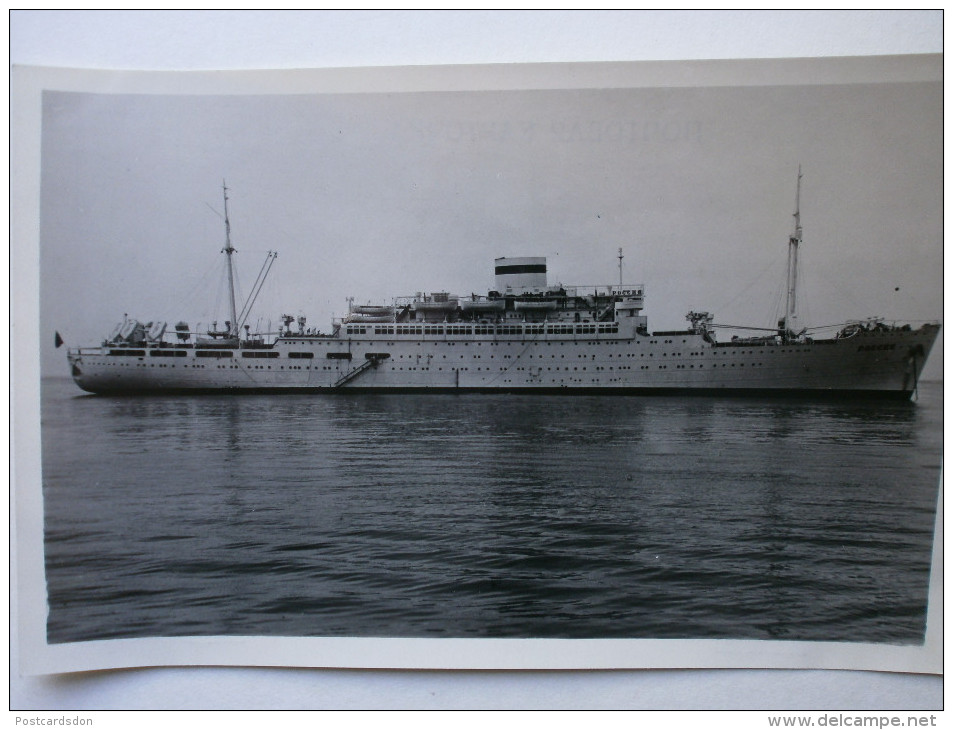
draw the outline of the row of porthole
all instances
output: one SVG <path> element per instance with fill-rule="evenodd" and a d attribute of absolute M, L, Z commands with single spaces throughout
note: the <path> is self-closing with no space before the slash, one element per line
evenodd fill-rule
<path fill-rule="evenodd" d="M 578 346 L 584 342 L 588 345 L 625 345 L 628 341 L 613 339 L 594 341 L 580 341 L 542 342 L 535 340 L 523 340 L 516 342 L 489 342 L 488 345 L 507 345 L 505 346 L 532 344 L 545 344 L 549 346 L 556 344 L 563 346 L 569 344 Z M 783 354 L 797 352 L 810 351 L 810 347 L 796 347 L 798 348 L 783 349 L 765 348 L 759 351 L 773 354 L 779 352 Z M 725 351 L 713 350 L 712 354 L 716 356 L 721 355 L 742 355 L 755 354 L 754 351 Z M 313 344 L 330 346 L 336 342 L 318 342 Z M 704 356 L 705 352 L 692 352 L 690 356 Z M 664 340 L 661 344 L 673 344 L 675 340 Z M 396 341 L 387 341 L 387 345 L 396 346 Z M 648 344 L 658 344 L 659 340 L 650 340 Z M 476 346 L 483 346 L 483 342 L 475 341 Z M 459 343 L 447 342 L 448 346 L 454 346 Z M 438 341 L 427 344 L 445 344 Z M 422 342 L 415 342 L 415 346 L 421 346 Z M 469 346 L 470 342 L 463 342 L 463 346 Z M 673 353 L 673 356 L 680 356 L 680 353 Z M 630 353 L 626 356 L 634 356 L 634 353 Z M 291 342 L 290 344 L 307 344 Z M 683 339 L 682 344 L 688 341 Z M 407 344 L 405 341 L 400 344 Z"/>
<path fill-rule="evenodd" d="M 177 364 L 151 363 L 136 363 L 135 367 L 146 367 L 173 368 L 177 367 L 199 369 L 204 369 L 208 366 L 204 364 L 196 364 L 192 365 L 186 364 Z M 252 365 L 242 368 L 237 365 L 217 365 L 215 369 L 265 369 L 272 370 L 271 366 Z M 280 369 L 297 370 L 307 369 L 312 370 L 311 366 L 280 366 Z M 131 363 L 115 363 L 110 361 L 98 364 L 105 365 L 127 367 L 131 366 Z M 322 370 L 332 370 L 337 369 L 326 366 Z"/>
<path fill-rule="evenodd" d="M 177 365 L 171 364 L 160 364 L 150 363 L 149 367 L 158 367 L 162 368 L 169 367 L 173 368 Z M 182 368 L 199 368 L 203 369 L 207 366 L 203 364 L 190 365 L 186 364 L 182 364 Z M 216 369 L 239 369 L 239 366 L 235 365 L 218 365 Z M 255 366 L 249 366 L 245 369 L 265 369 L 272 370 L 271 366 L 265 366 L 257 365 Z M 676 369 L 683 369 L 690 368 L 694 369 L 695 365 L 691 364 L 692 365 L 677 365 Z M 301 366 L 289 366 L 288 369 L 293 369 L 300 370 L 304 368 Z M 763 366 L 763 363 L 749 363 L 750 366 Z M 146 367 L 146 363 L 138 363 L 136 367 Z M 335 369 L 325 365 L 322 370 L 331 370 Z M 721 367 L 728 367 L 729 363 L 721 363 Z M 129 363 L 119 363 L 120 366 L 129 366 Z M 738 367 L 744 367 L 746 363 L 738 363 Z M 705 368 L 703 364 L 698 364 L 699 369 Z M 735 367 L 737 363 L 731 363 L 730 366 Z M 647 369 L 648 366 L 643 366 L 639 369 Z M 596 369 L 599 370 L 605 368 L 597 366 Z M 285 367 L 281 365 L 280 369 L 285 369 Z M 718 363 L 713 366 L 718 368 Z M 312 369 L 308 365 L 306 369 Z M 658 366 L 664 368 L 668 366 Z M 611 371 L 612 366 L 608 367 Z M 624 366 L 620 366 L 621 370 Z M 583 370 L 587 369 L 584 366 Z"/>
<path fill-rule="evenodd" d="M 390 346 L 413 344 L 419 348 L 422 344 L 435 345 L 445 344 L 449 346 L 455 346 L 459 344 L 466 346 L 473 344 L 480 347 L 484 344 L 491 346 L 504 345 L 508 347 L 514 345 L 522 346 L 533 344 L 551 346 L 555 344 L 562 346 L 570 344 L 574 346 L 587 345 L 591 346 L 600 345 L 621 345 L 626 343 L 621 340 L 585 341 L 543 342 L 538 340 L 532 339 L 512 342 L 488 342 L 486 343 L 478 341 L 472 342 L 442 342 L 438 341 L 434 342 L 430 341 L 424 343 L 420 342 L 401 342 L 369 340 L 354 340 L 349 342 L 366 342 L 369 344 L 379 345 L 383 344 Z"/>
<path fill-rule="evenodd" d="M 410 371 L 425 370 L 430 370 L 430 368 L 424 367 L 407 367 L 406 370 Z M 475 371 L 483 371 L 490 372 L 493 368 L 486 368 L 476 367 Z M 391 367 L 390 371 L 401 371 L 405 370 L 405 367 Z M 524 371 L 531 370 L 531 368 L 517 367 L 515 371 Z M 461 368 L 455 368 L 452 370 L 464 371 L 468 371 L 469 367 L 465 367 Z M 498 371 L 505 371 L 509 368 L 499 367 Z M 572 371 L 579 371 L 580 367 L 572 367 Z M 570 367 L 569 366 L 562 368 L 566 371 L 570 371 Z M 443 367 L 437 367 L 437 371 L 443 371 Z M 546 371 L 551 371 L 554 369 L 547 366 Z M 628 367 L 620 367 L 619 370 L 626 369 L 632 369 Z M 587 367 L 583 366 L 580 370 L 586 371 Z M 666 366 L 658 366 L 661 368 L 668 367 Z M 596 370 L 600 370 L 602 368 L 595 368 Z M 554 370 L 559 371 L 558 367 Z"/>
<path fill-rule="evenodd" d="M 660 356 L 665 357 L 671 356 L 674 357 L 681 357 L 684 355 L 680 352 L 666 353 L 662 352 Z M 712 355 L 729 354 L 742 355 L 754 353 L 743 351 L 736 353 L 720 353 L 716 351 Z M 704 353 L 694 352 L 690 352 L 689 357 L 699 357 L 704 356 Z M 545 359 L 545 355 L 535 355 L 531 354 L 524 357 Z M 626 353 L 624 357 L 635 357 L 636 353 Z M 611 352 L 604 355 L 610 358 L 614 356 Z M 638 353 L 638 357 L 645 357 L 646 353 Z M 512 355 L 503 355 L 504 358 L 512 358 Z M 647 353 L 650 358 L 657 353 Z M 406 355 L 409 359 L 418 355 Z M 481 355 L 474 355 L 473 358 L 481 358 Z M 404 358 L 405 355 L 397 355 L 398 358 Z M 495 358 L 495 355 L 489 355 L 490 359 Z M 623 357 L 621 353 L 616 355 L 616 357 Z M 447 355 L 441 355 L 445 360 Z M 594 354 L 589 357 L 596 358 Z M 461 354 L 461 358 L 467 357 Z M 553 359 L 556 355 L 550 355 Z M 560 355 L 560 357 L 565 357 L 565 355 Z"/>
<path fill-rule="evenodd" d="M 159 367 L 163 368 L 167 367 L 174 368 L 177 366 L 173 364 L 169 364 L 143 363 L 135 363 L 136 367 L 144 368 L 147 367 Z M 99 363 L 93 362 L 92 364 L 96 364 L 113 367 L 117 366 L 124 367 L 129 367 L 133 365 L 130 363 L 117 363 L 110 361 L 106 361 Z M 195 368 L 204 369 L 206 366 L 202 364 L 191 365 L 183 364 L 179 367 L 188 368 Z"/>

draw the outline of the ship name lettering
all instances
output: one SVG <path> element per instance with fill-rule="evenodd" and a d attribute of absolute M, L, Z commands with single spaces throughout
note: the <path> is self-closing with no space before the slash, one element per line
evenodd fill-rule
<path fill-rule="evenodd" d="M 881 351 L 892 350 L 896 349 L 896 343 L 887 343 L 889 344 L 871 345 L 862 345 L 858 346 L 858 351 Z"/>

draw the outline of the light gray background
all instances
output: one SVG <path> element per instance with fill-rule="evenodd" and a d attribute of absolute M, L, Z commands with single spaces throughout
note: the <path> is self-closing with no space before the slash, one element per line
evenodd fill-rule
<path fill-rule="evenodd" d="M 100 68 L 175 69 L 277 68 L 425 64 L 868 55 L 942 52 L 942 12 L 840 12 L 634 12 L 402 12 L 162 12 L 18 11 L 11 14 L 11 61 L 15 64 Z M 11 678 L 11 707 L 35 709 L 217 707 L 328 708 L 572 707 L 597 708 L 928 709 L 942 706 L 940 678 L 852 672 L 735 671 L 514 673 L 340 672 L 321 670 L 222 669 L 155 669 L 48 678 Z"/>

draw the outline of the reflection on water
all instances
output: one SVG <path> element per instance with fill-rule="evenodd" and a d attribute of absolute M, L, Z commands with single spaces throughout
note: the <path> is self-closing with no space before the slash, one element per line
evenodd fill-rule
<path fill-rule="evenodd" d="M 919 642 L 922 637 L 941 448 L 941 386 L 923 383 L 919 403 L 873 403 L 588 396 L 438 395 L 231 396 L 119 398 L 77 396 L 70 383 L 44 381 L 43 439 L 50 640 L 54 642 L 124 636 L 216 634 L 564 637 L 710 637 Z"/>

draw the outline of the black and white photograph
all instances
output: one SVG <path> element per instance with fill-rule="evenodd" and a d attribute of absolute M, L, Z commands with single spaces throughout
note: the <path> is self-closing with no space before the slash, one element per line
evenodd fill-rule
<path fill-rule="evenodd" d="M 38 76 L 37 271 L 36 315 L 18 321 L 37 331 L 36 481 L 16 484 L 21 619 L 34 672 L 177 664 L 551 669 L 719 666 L 939 671 L 939 529 L 943 418 L 943 58 L 901 57 L 382 71 L 187 77 L 182 85 L 136 73 Z"/>

